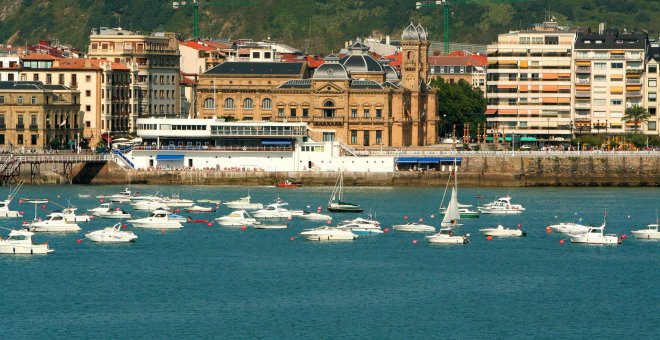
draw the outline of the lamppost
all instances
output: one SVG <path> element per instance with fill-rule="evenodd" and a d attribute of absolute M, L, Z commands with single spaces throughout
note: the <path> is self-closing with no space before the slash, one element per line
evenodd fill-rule
<path fill-rule="evenodd" d="M 550 128 L 549 124 L 550 118 L 547 118 L 547 141 L 549 145 L 550 139 Z"/>

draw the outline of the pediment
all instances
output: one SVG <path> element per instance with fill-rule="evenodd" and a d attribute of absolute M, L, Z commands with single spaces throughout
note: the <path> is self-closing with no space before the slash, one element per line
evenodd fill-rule
<path fill-rule="evenodd" d="M 325 83 L 316 84 L 314 88 L 314 92 L 324 94 L 337 94 L 344 93 L 345 89 L 341 86 L 337 84 L 330 82 L 323 82 Z"/>

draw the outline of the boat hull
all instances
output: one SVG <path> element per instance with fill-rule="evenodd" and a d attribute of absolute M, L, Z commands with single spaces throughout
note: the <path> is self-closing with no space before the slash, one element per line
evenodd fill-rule
<path fill-rule="evenodd" d="M 288 225 L 286 224 L 257 224 L 259 225 L 254 225 L 254 228 L 257 229 L 266 229 L 264 230 L 271 229 L 284 229 L 288 228 Z"/>
<path fill-rule="evenodd" d="M 484 229 L 480 229 L 479 232 L 485 236 L 500 237 L 519 237 L 526 236 L 526 233 L 518 229 L 493 229 L 488 228 Z"/>
<path fill-rule="evenodd" d="M 86 238 L 94 242 L 105 243 L 123 243 L 134 242 L 137 238 L 137 236 L 131 232 L 110 233 L 106 233 L 102 231 L 98 231 L 96 232 L 92 232 L 86 235 Z"/>
<path fill-rule="evenodd" d="M 0 211 L 0 218 L 16 218 L 21 216 L 19 212 L 17 211 Z"/>
<path fill-rule="evenodd" d="M 47 244 L 25 245 L 7 243 L 5 242 L 0 242 L 0 254 L 21 254 L 25 255 L 30 254 L 46 254 L 53 251 L 53 250 L 49 248 Z"/>
<path fill-rule="evenodd" d="M 33 225 L 29 227 L 29 230 L 33 232 L 76 232 L 81 230 L 81 228 L 74 224 L 72 225 Z"/>
<path fill-rule="evenodd" d="M 655 232 L 637 231 L 633 231 L 631 232 L 635 239 L 648 240 L 660 240 L 660 232 Z"/>
<path fill-rule="evenodd" d="M 572 243 L 590 244 L 599 245 L 613 245 L 621 243 L 620 239 L 615 235 L 607 235 L 600 237 L 588 237 L 588 234 L 581 234 L 577 235 L 569 235 L 570 239 Z"/>
<path fill-rule="evenodd" d="M 432 236 L 427 236 L 425 237 L 428 242 L 432 244 L 465 244 L 469 242 L 466 236 L 458 236 L 436 235 L 430 235 Z"/>
<path fill-rule="evenodd" d="M 175 221 L 143 221 L 136 220 L 132 221 L 127 221 L 137 228 L 154 229 L 179 229 L 183 227 L 179 222 Z"/>
<path fill-rule="evenodd" d="M 397 231 L 404 232 L 417 232 L 422 233 L 435 232 L 436 228 L 431 226 L 425 225 L 410 225 L 405 224 L 401 225 L 393 225 L 392 228 Z"/>
<path fill-rule="evenodd" d="M 332 204 L 327 206 L 327 210 L 333 212 L 362 212 L 365 210 L 359 206 L 353 205 L 346 205 Z"/>

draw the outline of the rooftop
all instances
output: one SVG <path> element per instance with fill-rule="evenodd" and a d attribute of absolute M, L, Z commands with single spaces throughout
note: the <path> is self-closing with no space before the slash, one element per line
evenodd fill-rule
<path fill-rule="evenodd" d="M 206 75 L 259 75 L 288 76 L 299 76 L 303 74 L 305 70 L 305 62 L 225 62 L 205 72 Z"/>

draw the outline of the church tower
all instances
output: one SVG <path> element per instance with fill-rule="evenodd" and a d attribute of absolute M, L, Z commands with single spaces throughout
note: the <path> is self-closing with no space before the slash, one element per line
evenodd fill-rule
<path fill-rule="evenodd" d="M 429 43 L 425 29 L 420 25 L 416 26 L 412 23 L 404 29 L 401 40 L 402 58 L 401 72 L 402 78 L 402 85 L 407 89 L 413 91 L 417 91 L 421 90 L 420 83 L 426 84 L 429 69 L 428 62 L 428 55 Z"/>

